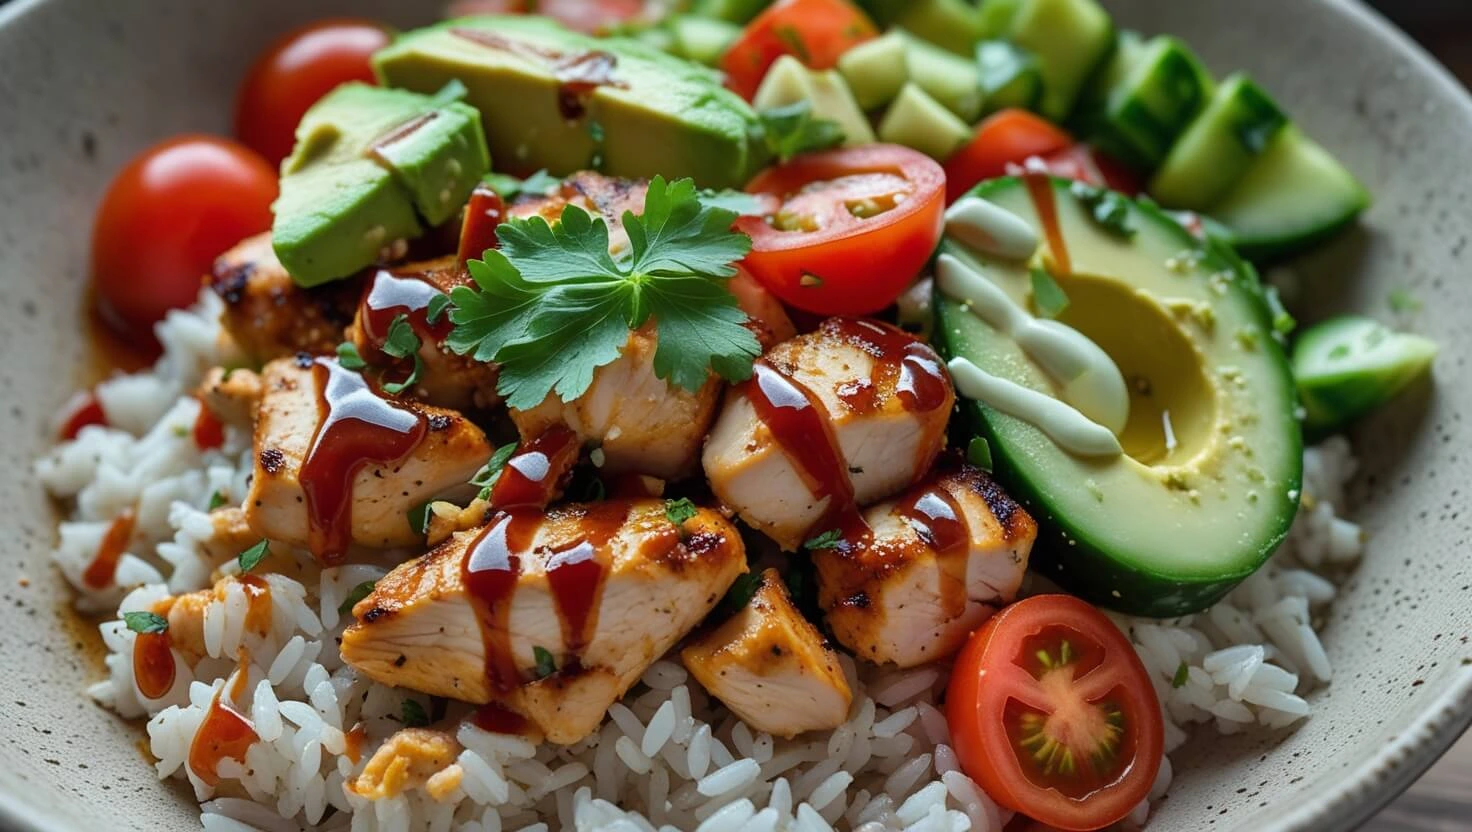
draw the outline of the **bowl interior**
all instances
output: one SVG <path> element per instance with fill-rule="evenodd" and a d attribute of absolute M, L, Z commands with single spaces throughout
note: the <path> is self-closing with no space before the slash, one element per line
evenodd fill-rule
<path fill-rule="evenodd" d="M 1472 107 L 1462 90 L 1402 37 L 1359 6 L 1327 0 L 1105 0 L 1123 26 L 1184 36 L 1218 74 L 1242 67 L 1266 85 L 1301 123 L 1367 183 L 1377 200 L 1362 226 L 1292 266 L 1302 289 L 1296 308 L 1306 320 L 1354 309 L 1433 336 L 1442 344 L 1434 385 L 1422 385 L 1359 427 L 1354 438 L 1362 466 L 1355 487 L 1356 515 L 1371 537 L 1366 559 L 1349 577 L 1325 624 L 1325 643 L 1337 671 L 1333 684 L 1313 695 L 1314 715 L 1295 730 L 1221 738 L 1205 731 L 1176 758 L 1176 784 L 1156 816 L 1157 829 L 1347 828 L 1387 801 L 1450 744 L 1472 716 L 1472 568 L 1464 550 L 1472 520 L 1461 492 L 1472 493 L 1462 413 L 1472 413 L 1472 389 L 1453 382 L 1466 376 L 1472 288 L 1457 269 L 1472 232 Z M 197 829 L 186 788 L 153 785 L 139 747 L 139 726 L 126 725 L 87 700 L 82 689 L 101 675 L 101 644 L 94 628 L 69 614 L 67 588 L 47 563 L 57 517 L 30 473 L 32 460 L 47 446 L 51 415 L 83 378 L 91 353 L 82 316 L 91 212 L 109 177 L 131 154 L 157 138 L 181 131 L 227 132 L 232 91 L 252 56 L 274 35 L 305 19 L 335 14 L 377 17 L 403 26 L 425 21 L 430 5 L 395 0 L 225 3 L 154 0 L 102 4 L 78 0 L 17 0 L 0 12 L 0 277 L 6 292 L 0 311 L 1 432 L 12 440 L 0 447 L 0 527 L 9 531 L 0 582 L 9 628 L 0 642 L 0 696 L 11 716 L 0 729 L 8 761 L 0 770 L 0 827 Z M 1413 314 L 1392 314 L 1386 298 L 1396 288 L 1411 291 L 1424 305 Z"/>

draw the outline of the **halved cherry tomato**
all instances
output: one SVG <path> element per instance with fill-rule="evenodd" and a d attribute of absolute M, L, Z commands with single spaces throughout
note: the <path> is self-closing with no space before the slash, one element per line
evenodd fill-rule
<path fill-rule="evenodd" d="M 602 34 L 622 23 L 642 17 L 646 11 L 645 0 L 458 0 L 449 5 L 448 17 L 491 14 L 536 14 L 553 18 L 568 28 L 591 34 Z"/>
<path fill-rule="evenodd" d="M 235 116 L 235 136 L 276 166 L 292 151 L 296 126 L 309 107 L 341 83 L 352 81 L 375 82 L 369 57 L 392 40 L 390 34 L 382 25 L 368 20 L 336 19 L 315 22 L 291 31 L 274 41 L 254 62 L 237 94 Z"/>
<path fill-rule="evenodd" d="M 199 135 L 183 135 L 155 145 L 130 161 L 109 185 L 96 216 L 92 240 L 91 262 L 100 312 L 109 325 L 123 334 L 148 339 L 153 326 L 170 309 L 192 305 L 215 257 L 244 237 L 267 230 L 272 224 L 271 205 L 278 193 L 277 173 L 255 152 L 231 140 Z"/>
<path fill-rule="evenodd" d="M 1088 603 L 1064 594 L 1031 597 L 1004 609 L 972 636 L 956 660 L 947 695 L 947 716 L 962 769 L 998 803 L 1051 826 L 1066 830 L 1098 830 L 1122 819 L 1149 794 L 1162 759 L 1163 722 L 1156 694 L 1140 659 L 1114 624 Z"/>
<path fill-rule="evenodd" d="M 879 31 L 864 13 L 846 0 L 778 0 L 750 22 L 721 58 L 720 67 L 727 77 L 727 86 L 749 101 L 753 98 L 768 68 L 779 56 L 792 54 L 810 68 L 826 70 L 835 66 L 840 55 L 855 45 L 876 37 Z"/>
<path fill-rule="evenodd" d="M 895 145 L 877 144 L 802 155 L 761 172 L 747 187 L 749 193 L 773 195 L 782 202 L 770 217 L 739 217 L 734 227 L 752 237 L 753 247 L 743 264 L 762 285 L 791 306 L 825 315 L 873 313 L 891 304 L 923 268 L 939 240 L 943 223 L 944 172 L 932 159 L 916 151 Z"/>
<path fill-rule="evenodd" d="M 1042 157 L 1045 164 L 1054 175 L 1077 180 L 1096 186 L 1105 187 L 1133 197 L 1144 191 L 1140 178 L 1126 166 L 1087 144 L 1077 144 L 1070 147 L 1047 154 Z"/>
<path fill-rule="evenodd" d="M 1009 164 L 1020 164 L 1031 156 L 1045 156 L 1071 147 L 1075 141 L 1070 135 L 1046 120 L 1025 110 L 1013 108 L 1002 110 L 988 117 L 978 125 L 973 139 L 945 161 L 947 201 L 953 202 L 981 181 L 1005 175 Z"/>

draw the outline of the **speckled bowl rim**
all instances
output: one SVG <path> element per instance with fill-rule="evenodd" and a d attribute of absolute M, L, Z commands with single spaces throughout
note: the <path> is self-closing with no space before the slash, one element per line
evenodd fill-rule
<path fill-rule="evenodd" d="M 1276 830 L 1306 830 L 1351 829 L 1364 823 L 1403 792 L 1442 756 L 1472 724 L 1472 674 L 1461 674 L 1403 731 L 1329 787 L 1301 797 L 1301 802 L 1267 827 Z M 1369 6 L 1352 0 L 1307 0 L 1327 14 L 1339 15 L 1372 37 L 1384 41 L 1390 50 L 1404 60 L 1455 109 L 1455 122 L 1472 125 L 1472 97 L 1448 71 L 1405 34 Z M 41 832 L 55 828 L 53 819 L 7 792 L 0 792 L 0 829 L 33 830 Z M 0 7 L 0 27 L 5 27 L 48 0 L 12 0 Z"/>

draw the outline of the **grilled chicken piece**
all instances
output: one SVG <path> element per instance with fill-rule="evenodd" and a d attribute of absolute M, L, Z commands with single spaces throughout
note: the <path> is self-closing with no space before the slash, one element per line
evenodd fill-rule
<path fill-rule="evenodd" d="M 550 224 L 558 221 L 566 205 L 577 205 L 595 216 L 602 216 L 608 224 L 611 252 L 619 252 L 629 245 L 627 234 L 623 229 L 622 218 L 625 212 L 642 213 L 648 184 L 646 180 L 609 177 L 593 171 L 581 171 L 568 176 L 560 187 L 547 194 L 519 194 L 508 208 L 508 215 L 519 217 L 541 216 Z"/>
<path fill-rule="evenodd" d="M 407 522 L 408 511 L 436 497 L 468 490 L 467 482 L 488 459 L 493 449 L 480 429 L 455 411 L 411 403 L 398 403 L 391 411 L 417 414 L 427 423 L 422 439 L 398 462 L 365 461 L 350 475 L 350 542 L 363 546 L 381 548 L 419 544 L 424 537 Z M 313 530 L 301 471 L 324 420 L 312 362 L 292 359 L 272 361 L 262 372 L 264 390 L 256 421 L 254 440 L 254 472 L 245 505 L 248 524 L 260 537 L 313 549 Z M 343 407 L 350 413 L 360 412 L 358 405 L 390 406 L 364 386 Z M 339 371 L 356 380 L 358 375 Z"/>
<path fill-rule="evenodd" d="M 856 549 L 842 545 L 812 552 L 818 576 L 819 601 L 834 636 L 857 655 L 871 661 L 908 667 L 947 658 L 962 646 L 968 634 L 1017 595 L 1037 531 L 1036 522 L 987 475 L 972 466 L 946 461 L 938 473 L 899 497 L 868 509 L 864 516 L 874 536 L 870 545 Z"/>
<path fill-rule="evenodd" d="M 358 795 L 374 800 L 394 797 L 408 790 L 422 788 L 435 800 L 442 799 L 459 785 L 463 777 L 463 771 L 456 761 L 462 748 L 455 738 L 441 731 L 423 728 L 404 728 L 388 738 L 375 752 L 357 778 L 345 784 L 346 788 Z"/>
<path fill-rule="evenodd" d="M 302 352 L 313 354 L 331 354 L 343 340 L 344 328 L 352 321 L 362 288 L 361 278 L 336 281 L 306 290 L 296 285 L 273 252 L 270 233 L 262 233 L 243 240 L 214 261 L 209 285 L 224 301 L 222 324 L 253 363 L 260 363 Z"/>
<path fill-rule="evenodd" d="M 249 370 L 216 367 L 209 370 L 196 390 L 196 395 L 207 409 L 223 423 L 244 431 L 251 430 L 255 413 L 262 394 L 262 383 L 259 375 Z"/>
<path fill-rule="evenodd" d="M 252 576 L 227 576 L 216 581 L 213 586 L 161 600 L 154 605 L 153 612 L 167 618 L 170 647 L 184 654 L 191 665 L 207 654 L 205 639 L 205 609 L 214 601 L 225 601 L 230 587 L 238 584 L 243 588 L 247 602 L 243 632 L 264 636 L 271 632 L 274 613 L 269 582 L 263 578 Z"/>
<path fill-rule="evenodd" d="M 788 340 L 769 351 L 762 360 L 805 388 L 820 404 L 851 483 L 855 503 L 864 506 L 902 490 L 927 472 L 944 444 L 946 425 L 955 398 L 950 382 L 934 353 L 898 331 L 874 323 L 829 319 L 814 332 Z M 796 550 L 829 509 L 827 498 L 759 416 L 744 385 L 732 389 L 708 438 L 703 457 L 704 470 L 715 494 L 746 521 L 788 550 Z M 853 326 L 877 327 L 874 331 L 915 344 L 925 362 L 933 362 L 935 395 L 921 407 L 910 408 L 901 393 L 902 374 L 892 366 L 893 356 L 878 357 L 874 348 L 848 331 Z"/>
<path fill-rule="evenodd" d="M 676 529 L 660 499 L 559 506 L 544 513 L 524 509 L 496 515 L 484 530 L 458 533 L 428 554 L 394 569 L 352 610 L 358 621 L 345 632 L 340 646 L 344 660 L 378 682 L 479 704 L 494 702 L 525 717 L 553 743 L 572 744 L 597 729 L 608 707 L 715 606 L 745 566 L 745 550 L 737 530 L 718 513 L 704 508 Z M 536 647 L 549 652 L 559 671 L 538 680 Z M 467 565 L 505 564 L 508 550 L 516 558 L 519 573 L 473 568 L 467 580 Z M 586 571 L 590 562 L 602 564 L 602 570 Z"/>
<path fill-rule="evenodd" d="M 394 358 L 382 352 L 382 347 L 394 319 L 400 314 L 405 315 L 421 343 L 418 355 L 421 360 L 419 377 L 413 391 L 417 398 L 433 405 L 463 410 L 473 407 L 490 408 L 501 400 L 495 393 L 497 375 L 496 366 L 453 353 L 444 344 L 452 327 L 445 312 L 432 325 L 427 322 L 427 304 L 435 293 L 447 294 L 455 287 L 469 284 L 472 280 L 455 255 L 378 271 L 366 278 L 367 286 L 347 334 L 364 360 L 373 366 L 398 370 L 397 377 L 405 377 L 412 367 L 411 362 Z"/>
<path fill-rule="evenodd" d="M 830 730 L 844 723 L 853 697 L 836 655 L 812 624 L 796 609 L 775 568 L 766 570 L 749 604 L 716 629 L 691 641 L 681 652 L 682 663 L 705 688 L 752 728 L 788 738 L 809 730 Z"/>

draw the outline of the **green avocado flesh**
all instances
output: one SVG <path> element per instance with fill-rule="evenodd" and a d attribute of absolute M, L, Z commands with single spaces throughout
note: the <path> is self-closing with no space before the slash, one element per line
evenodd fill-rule
<path fill-rule="evenodd" d="M 419 236 L 425 226 L 443 223 L 455 215 L 490 165 L 476 112 L 462 103 L 442 103 L 415 93 L 354 83 L 339 86 L 310 109 L 298 126 L 294 151 L 282 164 L 281 193 L 274 206 L 272 238 L 276 254 L 298 285 L 309 286 L 348 276 L 376 261 L 383 248 L 396 240 Z"/>
<path fill-rule="evenodd" d="M 543 18 L 490 16 L 455 20 L 405 34 L 373 57 L 375 71 L 384 84 L 429 93 L 458 78 L 468 90 L 467 102 L 479 110 L 493 157 L 503 170 L 522 176 L 542 168 L 559 177 L 585 168 L 625 177 L 690 177 L 705 188 L 741 187 L 766 160 L 753 137 L 757 123 L 754 112 L 740 97 L 723 88 L 708 69 L 660 52 L 644 44 L 627 39 L 596 39 L 570 32 Z"/>
<path fill-rule="evenodd" d="M 1302 443 L 1293 382 L 1284 353 L 1272 336 L 1269 314 L 1254 272 L 1214 247 L 1204 247 L 1173 221 L 1153 208 L 1126 202 L 1131 237 L 1099 225 L 1064 180 L 1053 180 L 1059 232 L 1073 270 L 1060 275 L 1056 255 L 1043 243 L 1031 263 L 1008 261 L 973 249 L 948 236 L 940 249 L 974 265 L 1022 307 L 1033 309 L 1031 266 L 1046 265 L 1070 300 L 1057 319 L 1085 334 L 1112 356 L 1130 390 L 1130 415 L 1120 439 L 1124 455 L 1084 457 L 1065 452 L 1033 425 L 971 400 L 962 407 L 992 449 L 997 476 L 1032 512 L 1042 528 L 1033 562 L 1037 571 L 1092 602 L 1133 614 L 1170 618 L 1206 608 L 1259 568 L 1284 538 L 1297 509 L 1302 465 Z M 990 374 L 1056 396 L 1054 383 L 1013 341 L 954 300 L 938 295 L 935 341 L 946 357 L 965 357 Z M 1028 189 L 1016 178 L 986 181 L 973 193 L 1018 215 L 1047 239 Z"/>

